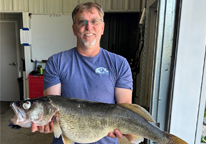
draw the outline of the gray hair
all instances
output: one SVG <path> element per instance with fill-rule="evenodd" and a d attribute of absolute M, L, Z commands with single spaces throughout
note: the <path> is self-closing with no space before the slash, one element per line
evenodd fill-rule
<path fill-rule="evenodd" d="M 92 8 L 96 8 L 98 10 L 99 14 L 101 17 L 101 18 L 103 22 L 104 12 L 100 4 L 92 2 L 86 2 L 81 4 L 80 4 L 75 7 L 72 13 L 73 24 L 74 22 L 75 24 L 75 19 L 76 13 L 80 11 L 81 12 L 85 11 L 83 10 L 89 10 L 90 12 Z"/>

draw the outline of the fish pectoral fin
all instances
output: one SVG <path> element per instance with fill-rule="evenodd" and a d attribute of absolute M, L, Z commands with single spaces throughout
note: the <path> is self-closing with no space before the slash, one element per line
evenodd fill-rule
<path fill-rule="evenodd" d="M 122 103 L 118 103 L 117 105 L 125 108 L 135 113 L 136 113 L 147 120 L 148 121 L 156 123 L 153 117 L 152 117 L 148 111 L 147 111 L 142 107 L 138 105 L 134 104 Z"/>
<path fill-rule="evenodd" d="M 144 141 L 144 138 L 140 136 L 130 134 L 126 134 L 125 137 L 133 144 L 138 144 Z"/>
<path fill-rule="evenodd" d="M 69 139 L 63 134 L 62 135 L 62 140 L 64 144 L 74 144 L 74 142 Z"/>
<path fill-rule="evenodd" d="M 59 124 L 59 118 L 58 117 L 54 117 L 53 120 L 53 126 L 54 136 L 55 138 L 59 138 L 62 133 L 62 131 Z"/>
<path fill-rule="evenodd" d="M 58 117 L 55 117 L 53 122 L 54 136 L 55 138 L 59 138 L 61 134 L 62 136 L 62 140 L 64 144 L 74 144 L 74 142 L 69 139 L 63 134 L 62 135 L 62 131 L 59 124 L 59 120 Z"/>

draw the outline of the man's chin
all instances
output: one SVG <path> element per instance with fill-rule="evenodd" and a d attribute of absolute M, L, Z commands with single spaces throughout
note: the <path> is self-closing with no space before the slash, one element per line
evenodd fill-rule
<path fill-rule="evenodd" d="M 96 41 L 97 40 L 95 40 L 90 42 L 82 41 L 82 42 L 85 47 L 91 47 L 95 45 Z"/>

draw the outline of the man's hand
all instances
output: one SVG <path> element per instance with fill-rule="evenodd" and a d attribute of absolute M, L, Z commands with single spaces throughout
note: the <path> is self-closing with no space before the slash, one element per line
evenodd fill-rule
<path fill-rule="evenodd" d="M 124 136 L 119 130 L 115 129 L 114 132 L 110 132 L 108 135 L 108 137 L 114 138 L 123 139 L 124 137 Z"/>
<path fill-rule="evenodd" d="M 53 121 L 52 121 L 47 124 L 43 126 L 37 126 L 34 122 L 31 127 L 31 132 L 34 132 L 39 131 L 41 133 L 52 133 L 53 131 Z"/>

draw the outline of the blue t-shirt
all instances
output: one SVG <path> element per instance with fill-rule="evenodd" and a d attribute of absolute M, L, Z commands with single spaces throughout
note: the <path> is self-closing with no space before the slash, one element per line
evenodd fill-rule
<path fill-rule="evenodd" d="M 66 97 L 73 98 L 78 98 L 92 101 L 108 103 L 115 103 L 115 98 L 114 93 L 115 87 L 129 89 L 133 89 L 131 69 L 126 59 L 121 56 L 107 51 L 107 50 L 100 48 L 99 54 L 93 57 L 86 57 L 79 54 L 76 48 L 72 48 L 72 49 L 55 54 L 49 58 L 48 62 L 47 62 L 44 74 L 44 90 L 56 84 L 61 83 L 61 95 Z M 102 139 L 94 144 L 118 144 L 117 139 L 113 139 L 107 136 Z M 57 139 L 55 138 L 52 144 L 63 144 L 61 138 Z"/>

